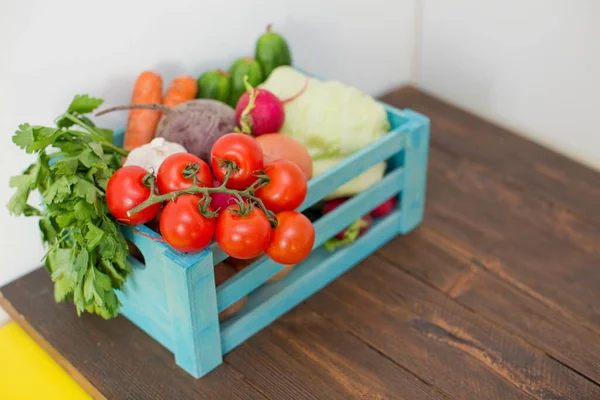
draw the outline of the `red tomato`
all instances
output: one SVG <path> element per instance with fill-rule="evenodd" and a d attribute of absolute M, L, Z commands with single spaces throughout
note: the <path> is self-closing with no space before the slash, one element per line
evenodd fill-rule
<path fill-rule="evenodd" d="M 301 169 L 291 161 L 280 159 L 266 165 L 264 170 L 266 174 L 270 178 L 270 182 L 256 191 L 255 195 L 262 200 L 268 210 L 277 213 L 284 211 L 293 210 L 300 206 L 306 197 L 307 191 L 307 184 L 305 176 Z"/>
<path fill-rule="evenodd" d="M 218 219 L 215 234 L 216 241 L 222 250 L 230 256 L 239 259 L 249 259 L 255 257 L 265 250 L 269 246 L 271 234 L 271 226 L 265 214 L 258 207 L 253 207 L 248 216 L 241 216 L 235 212 L 240 210 L 237 204 L 222 211 Z"/>
<path fill-rule="evenodd" d="M 150 188 L 143 183 L 143 179 L 148 173 L 145 169 L 139 166 L 126 166 L 117 170 L 110 178 L 106 190 L 106 200 L 108 208 L 111 213 L 119 222 L 133 225 L 144 224 L 154 219 L 160 210 L 162 204 L 158 203 L 148 207 L 130 216 L 126 213 L 149 198 L 151 193 Z"/>
<path fill-rule="evenodd" d="M 224 160 L 233 161 L 237 165 L 238 171 L 232 173 L 230 176 L 226 186 L 232 189 L 243 190 L 249 186 L 257 180 L 255 172 L 262 169 L 264 165 L 262 149 L 259 144 L 255 139 L 248 135 L 240 133 L 229 133 L 216 140 L 211 150 L 211 165 L 215 176 L 219 181 L 223 182 L 227 168 L 220 166 L 219 160 Z"/>
<path fill-rule="evenodd" d="M 188 153 L 175 153 L 166 158 L 160 165 L 157 175 L 156 185 L 160 193 L 163 194 L 190 188 L 193 182 L 192 178 L 185 178 L 183 172 L 187 165 L 197 163 L 200 169 L 196 174 L 198 182 L 198 186 L 203 187 L 212 187 L 213 179 L 209 165 L 204 161 L 195 155 Z"/>
<path fill-rule="evenodd" d="M 266 250 L 266 254 L 274 261 L 281 264 L 297 264 L 306 258 L 310 253 L 314 244 L 315 238 L 315 233 L 313 225 L 308 218 L 301 213 L 294 211 L 285 211 L 277 214 L 278 226 L 272 232 L 270 245 Z"/>
<path fill-rule="evenodd" d="M 197 195 L 187 194 L 178 196 L 174 201 L 169 201 L 166 205 L 160 217 L 160 231 L 165 240 L 175 249 L 181 252 L 195 252 L 205 248 L 213 240 L 217 218 L 208 218 L 201 214 L 197 206 L 203 199 Z M 208 211 L 212 211 L 210 207 Z"/>

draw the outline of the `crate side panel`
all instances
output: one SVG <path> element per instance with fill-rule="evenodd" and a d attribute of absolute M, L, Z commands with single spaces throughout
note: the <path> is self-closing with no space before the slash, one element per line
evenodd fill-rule
<path fill-rule="evenodd" d="M 172 352 L 172 340 L 171 327 L 165 290 L 163 266 L 164 249 L 156 244 L 153 240 L 135 233 L 132 227 L 123 227 L 121 230 L 127 239 L 134 243 L 142 253 L 146 261 L 145 265 L 130 256 L 129 259 L 134 269 L 121 290 L 117 292 L 121 305 L 121 314 L 123 315 Z"/>
<path fill-rule="evenodd" d="M 170 251 L 165 253 L 165 279 L 174 344 L 173 349 L 176 363 L 194 377 L 198 378 L 204 375 L 222 363 L 220 336 L 220 330 L 217 310 L 213 261 L 210 250 L 205 250 L 199 253 L 194 253 L 187 258 L 178 252 Z"/>
<path fill-rule="evenodd" d="M 377 221 L 369 231 L 350 246 L 339 249 L 332 253 L 322 248 L 313 251 L 307 259 L 293 269 L 290 273 L 280 280 L 264 286 L 249 295 L 248 301 L 240 312 L 222 324 L 221 338 L 224 355 L 304 300 L 322 288 L 375 251 L 396 235 L 398 222 L 400 217 L 400 211 L 396 211 Z"/>
<path fill-rule="evenodd" d="M 430 128 L 430 122 L 426 117 L 411 110 L 406 110 L 405 114 L 410 117 L 412 125 L 407 134 L 407 139 L 406 152 L 404 161 L 406 172 L 404 186 L 404 190 L 401 195 L 401 207 L 403 214 L 399 228 L 399 233 L 405 234 L 411 231 L 422 222 L 424 214 L 426 191 Z"/>
<path fill-rule="evenodd" d="M 402 190 L 404 170 L 399 168 L 385 176 L 381 181 L 365 191 L 355 196 L 333 211 L 322 217 L 314 223 L 316 235 L 314 249 L 322 246 L 324 242 L 337 233 L 390 197 Z M 217 288 L 217 297 L 219 310 L 222 311 L 261 285 L 285 266 L 276 263 L 264 256 L 262 259 L 247 267 Z"/>

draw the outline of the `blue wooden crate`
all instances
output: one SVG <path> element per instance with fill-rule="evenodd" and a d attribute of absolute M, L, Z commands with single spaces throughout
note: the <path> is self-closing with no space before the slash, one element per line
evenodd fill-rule
<path fill-rule="evenodd" d="M 130 256 L 134 271 L 118 295 L 122 304 L 121 313 L 174 354 L 176 363 L 194 377 L 199 378 L 221 364 L 224 355 L 368 256 L 398 234 L 406 234 L 422 222 L 424 209 L 427 161 L 429 142 L 429 119 L 409 109 L 400 110 L 384 104 L 392 130 L 382 138 L 348 157 L 323 174 L 313 178 L 308 183 L 308 195 L 299 210 L 304 210 L 321 200 L 336 189 L 376 164 L 387 160 L 387 170 L 383 179 L 376 184 L 314 222 L 316 237 L 314 248 L 310 256 L 283 278 L 272 283 L 264 283 L 285 267 L 264 257 L 215 288 L 214 266 L 228 257 L 213 243 L 209 248 L 193 254 L 186 254 L 175 251 L 166 243 L 154 240 L 160 236 L 146 226 L 123 226 L 122 231 L 140 250 L 144 257 L 145 265 Z M 396 195 L 399 199 L 397 209 L 387 216 L 377 219 L 367 233 L 351 245 L 329 252 L 322 247 L 324 242 L 387 199 Z M 220 324 L 218 314 L 247 295 L 248 299 L 241 311 Z M 116 135 L 116 143 L 122 142 L 122 132 Z"/>

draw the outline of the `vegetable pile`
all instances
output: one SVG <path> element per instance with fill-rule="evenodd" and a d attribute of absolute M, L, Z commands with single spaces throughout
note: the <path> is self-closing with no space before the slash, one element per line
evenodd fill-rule
<path fill-rule="evenodd" d="M 132 270 L 127 260 L 128 255 L 139 256 L 139 251 L 120 233 L 119 224 L 136 225 L 145 224 L 159 233 L 174 250 L 185 253 L 200 251 L 214 242 L 230 257 L 215 267 L 215 283 L 219 285 L 261 257 L 266 256 L 285 267 L 268 282 L 280 279 L 311 253 L 315 240 L 315 230 L 307 214 L 295 211 L 306 198 L 309 178 L 324 172 L 347 156 L 385 134 L 389 128 L 385 110 L 370 97 L 337 82 L 315 80 L 291 68 L 292 61 L 286 40 L 269 28 L 257 41 L 254 56 L 238 57 L 227 70 L 218 69 L 204 72 L 197 79 L 182 74 L 171 80 L 163 95 L 163 76 L 153 71 L 142 71 L 133 85 L 130 103 L 101 110 L 96 116 L 120 110 L 129 112 L 122 147 L 113 144 L 113 131 L 95 126 L 89 115 L 104 102 L 99 99 L 77 94 L 66 112 L 57 118 L 55 127 L 21 125 L 13 137 L 14 143 L 38 159 L 21 174 L 11 179 L 10 186 L 17 189 L 7 206 L 12 214 L 38 217 L 42 240 L 49 247 L 44 261 L 53 281 L 56 301 L 72 300 L 79 314 L 85 312 L 96 313 L 107 319 L 118 315 L 120 306 L 115 290 L 121 288 Z M 373 185 L 384 175 L 385 163 L 381 163 L 335 191 L 319 206 L 319 215 L 332 211 L 350 197 Z M 332 251 L 353 242 L 369 228 L 373 219 L 394 211 L 396 203 L 394 197 L 352 224 L 326 243 L 325 247 Z M 247 299 L 243 298 L 219 315 L 223 320 L 238 311 Z M 41 193 L 42 203 L 38 209 L 27 202 L 32 191 Z"/>

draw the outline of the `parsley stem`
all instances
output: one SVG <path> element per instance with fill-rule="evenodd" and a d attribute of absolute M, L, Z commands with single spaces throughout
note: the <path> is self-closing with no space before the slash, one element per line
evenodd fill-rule
<path fill-rule="evenodd" d="M 93 136 L 96 140 L 100 141 L 103 147 L 105 147 L 122 156 L 127 156 L 129 152 L 109 142 L 101 135 L 97 132 L 91 127 L 73 115 L 67 112 L 66 111 L 63 115 L 64 118 L 68 119 L 74 123 L 87 130 L 89 134 Z"/>

